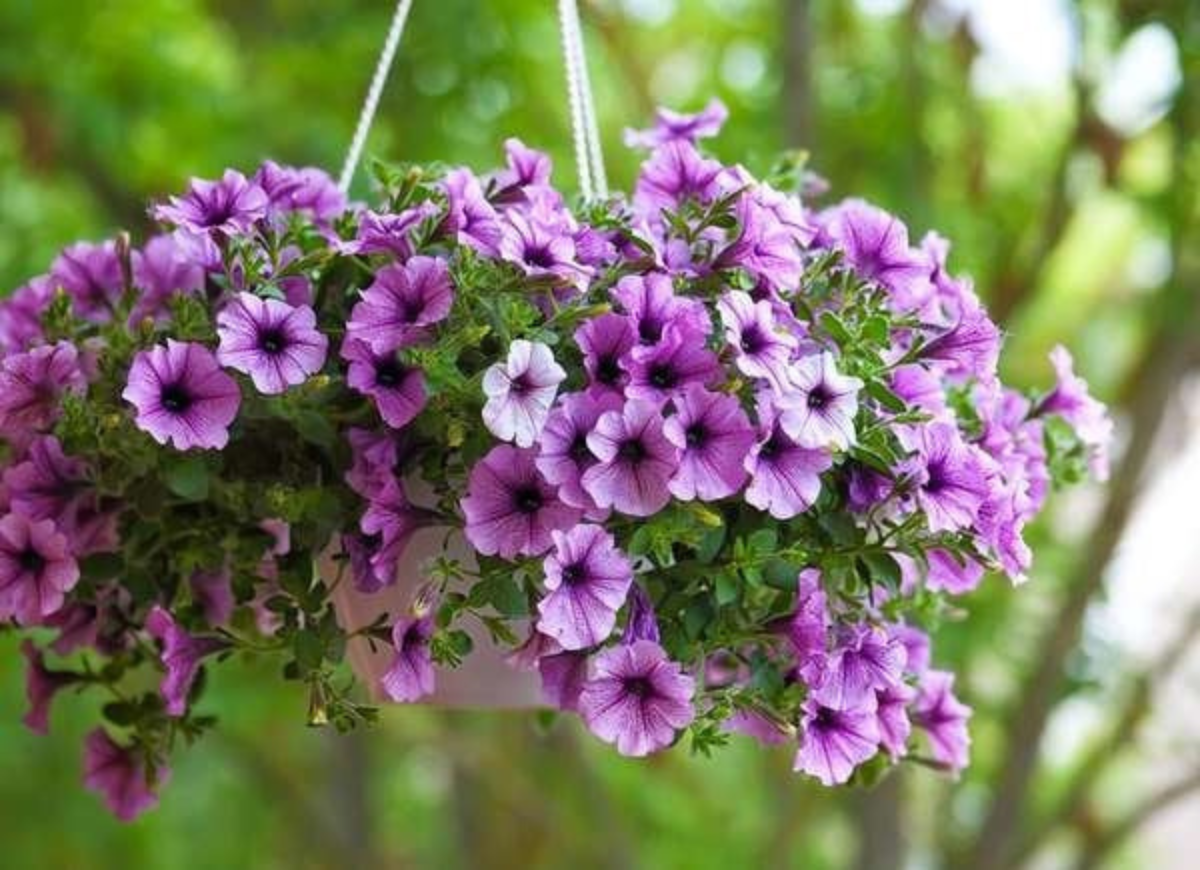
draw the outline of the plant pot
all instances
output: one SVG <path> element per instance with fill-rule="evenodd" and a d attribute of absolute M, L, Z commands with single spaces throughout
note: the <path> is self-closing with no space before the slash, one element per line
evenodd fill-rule
<path fill-rule="evenodd" d="M 509 651 L 495 644 L 486 629 L 477 620 L 467 617 L 460 625 L 472 638 L 475 647 L 457 668 L 436 667 L 436 689 L 420 703 L 447 708 L 528 709 L 545 705 L 537 672 L 519 669 L 505 661 Z M 381 612 L 387 612 L 390 619 L 407 612 L 423 581 L 422 567 L 430 560 L 444 553 L 470 569 L 475 567 L 474 555 L 460 532 L 434 527 L 416 531 L 401 560 L 396 583 L 376 593 L 363 594 L 346 577 L 333 588 L 332 597 L 340 624 L 345 631 L 350 632 L 375 620 Z M 374 652 L 366 638 L 356 637 L 348 642 L 347 655 L 353 669 L 376 703 L 391 703 L 381 690 L 380 678 L 392 664 L 393 652 L 390 645 L 376 641 Z M 330 585 L 338 570 L 330 552 L 323 559 L 320 572 Z M 512 627 L 520 634 L 525 627 L 518 624 Z"/>

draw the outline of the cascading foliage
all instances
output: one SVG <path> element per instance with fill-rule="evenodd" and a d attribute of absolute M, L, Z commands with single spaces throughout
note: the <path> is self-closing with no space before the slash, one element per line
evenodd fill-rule
<path fill-rule="evenodd" d="M 395 701 L 417 701 L 435 690 L 438 668 L 470 664 L 473 628 L 512 649 L 511 665 L 539 671 L 547 704 L 572 713 L 624 755 L 648 755 L 683 739 L 705 754 L 735 733 L 796 747 L 795 767 L 829 785 L 873 777 L 906 755 L 953 772 L 967 764 L 969 709 L 953 695 L 953 675 L 932 665 L 930 635 L 952 601 L 995 572 L 1020 582 L 1031 564 L 1022 536 L 1053 485 L 1104 474 L 1111 424 L 1061 348 L 1051 357 L 1058 381 L 1048 392 L 1023 396 L 996 376 L 1002 337 L 966 280 L 949 274 L 946 241 L 931 232 L 914 248 L 900 220 L 858 199 L 814 207 L 823 185 L 792 160 L 763 180 L 706 156 L 697 141 L 718 132 L 725 110 L 716 103 L 695 117 L 660 111 L 656 127 L 627 137 L 648 153 L 631 195 L 572 207 L 551 184 L 549 158 L 509 139 L 506 168 L 486 175 L 438 166 L 378 166 L 376 205 L 349 204 L 322 171 L 264 164 L 251 179 L 231 170 L 151 210 L 168 230 L 135 249 L 127 239 L 67 247 L 48 270 L 0 302 L 0 619 L 39 640 L 26 640 L 30 728 L 45 732 L 51 700 L 63 688 L 102 694 L 104 722 L 85 741 L 85 781 L 124 820 L 155 804 L 171 753 L 215 723 L 202 704 L 203 675 L 232 655 L 278 656 L 284 679 L 308 685 L 312 719 L 347 729 L 376 716 L 342 664 L 350 638 L 394 648 L 394 663 L 374 690 Z M 343 581 L 370 597 L 402 576 L 413 586 L 408 607 L 361 625 L 340 625 L 328 589 Z M 449 554 L 399 572 L 411 535 L 431 525 L 460 531 L 475 555 L 466 563 Z M 337 576 L 317 576 L 322 557 Z"/>

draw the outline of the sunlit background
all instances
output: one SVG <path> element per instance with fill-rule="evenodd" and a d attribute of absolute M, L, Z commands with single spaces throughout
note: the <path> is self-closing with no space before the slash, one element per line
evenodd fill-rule
<path fill-rule="evenodd" d="M 1200 664 L 1190 645 L 1200 623 L 1200 235 L 1196 228 L 1200 174 L 1200 6 L 1189 0 L 592 0 L 581 4 L 610 177 L 628 186 L 637 163 L 620 145 L 623 127 L 645 125 L 656 104 L 694 110 L 716 94 L 732 109 L 717 155 L 762 171 L 783 147 L 804 147 L 833 193 L 867 196 L 907 220 L 915 237 L 934 227 L 953 240 L 952 267 L 970 273 L 1008 335 L 1005 377 L 1023 385 L 1049 384 L 1048 349 L 1061 339 L 1118 417 L 1118 459 L 1111 484 L 1059 496 L 1033 534 L 1038 559 L 1026 588 L 989 579 L 938 641 L 937 658 L 960 671 L 961 694 L 975 708 L 973 768 L 957 783 L 908 764 L 874 791 L 827 792 L 793 775 L 788 751 L 766 752 L 739 739 L 715 759 L 690 758 L 684 748 L 646 762 L 623 761 L 572 724 L 519 713 L 455 713 L 391 707 L 376 730 L 352 740 L 304 728 L 305 697 L 274 679 L 277 661 L 218 666 L 203 704 L 224 726 L 178 760 L 160 810 L 122 827 L 80 786 L 81 738 L 96 714 L 94 698 L 60 697 L 48 739 L 22 729 L 23 679 L 15 636 L 0 633 L 0 866 L 7 868 L 443 867 L 851 868 L 1194 867 L 1200 839 Z M 0 4 L 0 289 L 16 288 L 72 240 L 146 229 L 146 202 L 230 165 L 251 171 L 263 157 L 338 169 L 392 11 L 388 0 L 3 0 Z M 417 0 L 367 151 L 390 159 L 495 165 L 510 134 L 551 152 L 561 184 L 573 187 L 568 115 L 554 6 L 549 0 Z"/>

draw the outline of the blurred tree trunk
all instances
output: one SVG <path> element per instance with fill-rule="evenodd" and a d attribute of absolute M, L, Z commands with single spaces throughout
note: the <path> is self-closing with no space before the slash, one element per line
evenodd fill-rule
<path fill-rule="evenodd" d="M 857 793 L 852 805 L 859 849 L 855 865 L 858 870 L 900 870 L 905 864 L 905 842 L 902 831 L 902 799 L 903 793 L 902 772 L 898 770 L 888 775 L 874 788 Z"/>
<path fill-rule="evenodd" d="M 781 90 L 781 107 L 784 126 L 784 138 L 786 147 L 801 147 L 811 150 L 815 147 L 815 108 L 812 81 L 813 20 L 811 0 L 783 0 L 783 42 L 782 49 L 783 83 Z"/>

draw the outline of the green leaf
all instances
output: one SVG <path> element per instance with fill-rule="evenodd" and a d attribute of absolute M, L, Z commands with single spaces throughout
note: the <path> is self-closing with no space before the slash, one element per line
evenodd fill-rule
<path fill-rule="evenodd" d="M 291 419 L 298 434 L 306 441 L 319 447 L 327 449 L 331 448 L 337 440 L 337 434 L 333 425 L 324 414 L 312 410 L 302 410 Z"/>
<path fill-rule="evenodd" d="M 721 571 L 716 575 L 715 586 L 715 595 L 718 605 L 724 606 L 735 602 L 739 596 L 739 586 L 735 575 L 728 571 Z"/>
<path fill-rule="evenodd" d="M 853 342 L 853 337 L 846 325 L 833 311 L 826 311 L 822 313 L 820 318 L 821 324 L 831 337 L 841 346 L 845 346 Z"/>
<path fill-rule="evenodd" d="M 210 473 L 203 457 L 194 456 L 181 458 L 168 464 L 164 472 L 164 480 L 169 490 L 175 495 L 187 501 L 196 502 L 207 500 L 210 490 Z"/>
<path fill-rule="evenodd" d="M 903 413 L 907 408 L 906 403 L 882 382 L 877 380 L 867 382 L 866 392 L 882 406 L 893 413 Z"/>

